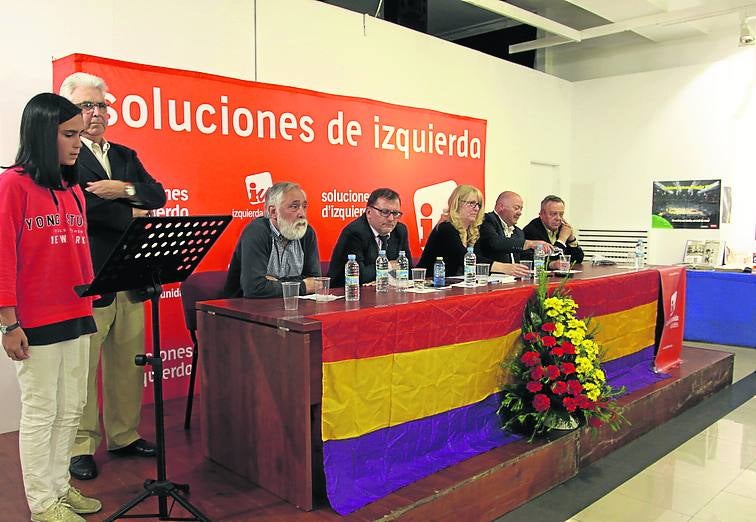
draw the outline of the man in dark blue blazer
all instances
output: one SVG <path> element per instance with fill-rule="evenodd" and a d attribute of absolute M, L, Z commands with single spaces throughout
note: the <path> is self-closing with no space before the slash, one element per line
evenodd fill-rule
<path fill-rule="evenodd" d="M 390 188 L 380 188 L 373 191 L 369 196 L 364 214 L 347 225 L 342 231 L 333 250 L 329 266 L 329 274 L 332 287 L 343 287 L 345 283 L 344 276 L 344 268 L 348 254 L 355 254 L 360 267 L 360 284 L 376 281 L 375 261 L 382 246 L 386 251 L 390 264 L 390 269 L 396 269 L 398 253 L 403 249 L 412 267 L 412 258 L 408 240 L 407 227 L 398 221 L 402 217 L 400 195 Z"/>
<path fill-rule="evenodd" d="M 141 438 L 137 430 L 140 420 L 144 370 L 133 363 L 135 355 L 144 353 L 144 304 L 130 302 L 125 292 L 104 295 L 95 303 L 93 313 L 98 330 L 92 337 L 90 346 L 87 402 L 80 420 L 69 469 L 73 477 L 81 480 L 94 479 L 98 473 L 93 456 L 103 437 L 99 421 L 97 375 L 98 363 L 102 357 L 103 417 L 108 450 L 115 454 L 151 457 L 157 454 L 154 445 Z M 95 272 L 101 267 L 134 217 L 146 216 L 150 210 L 164 207 L 166 195 L 162 185 L 150 176 L 133 150 L 125 146 L 109 142 L 103 137 L 107 126 L 106 84 L 101 78 L 82 72 L 72 74 L 63 81 L 59 93 L 81 108 L 87 128 L 82 135 L 82 145 L 78 160 L 81 184 L 86 198 L 89 243 Z"/>
<path fill-rule="evenodd" d="M 541 244 L 547 252 L 551 252 L 553 246 L 543 241 L 526 240 L 522 229 L 516 226 L 523 209 L 523 198 L 518 194 L 511 191 L 504 191 L 498 197 L 493 211 L 485 214 L 483 222 L 480 227 L 480 236 L 475 246 L 476 253 L 479 258 L 491 260 L 496 263 L 492 266 L 492 271 L 507 273 L 518 276 L 527 275 L 520 272 L 513 266 L 519 262 L 523 252 L 532 249 Z"/>
<path fill-rule="evenodd" d="M 584 253 L 578 242 L 574 228 L 564 219 L 565 203 L 563 199 L 555 195 L 548 195 L 542 200 L 539 215 L 524 227 L 523 231 L 526 238 L 530 240 L 545 241 L 567 254 L 571 256 L 571 263 L 583 263 Z M 550 258 L 549 264 L 550 268 L 555 268 L 556 259 Z"/>

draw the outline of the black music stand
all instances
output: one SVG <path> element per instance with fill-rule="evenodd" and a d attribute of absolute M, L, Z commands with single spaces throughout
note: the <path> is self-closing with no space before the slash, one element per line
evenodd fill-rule
<path fill-rule="evenodd" d="M 165 440 L 163 417 L 162 376 L 162 363 L 160 343 L 159 306 L 162 284 L 181 282 L 191 274 L 230 222 L 231 216 L 213 216 L 142 217 L 134 219 L 91 284 L 76 287 L 76 292 L 81 296 L 89 296 L 120 291 L 131 291 L 151 300 L 153 356 L 137 355 L 134 362 L 139 366 L 150 365 L 153 373 L 157 448 L 157 480 L 147 479 L 144 484 L 145 490 L 105 520 L 111 521 L 121 518 L 150 518 L 157 517 L 161 520 L 188 520 L 209 522 L 208 518 L 192 505 L 183 495 L 189 492 L 189 485 L 172 483 L 166 479 Z M 126 513 L 150 496 L 158 496 L 159 513 L 126 515 Z M 167 497 L 173 498 L 195 518 L 171 518 L 168 511 Z"/>

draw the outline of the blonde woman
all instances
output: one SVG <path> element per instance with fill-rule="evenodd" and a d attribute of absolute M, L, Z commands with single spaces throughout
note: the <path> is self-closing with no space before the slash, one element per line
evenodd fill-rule
<path fill-rule="evenodd" d="M 483 195 L 479 189 L 471 185 L 460 185 L 454 189 L 448 201 L 448 219 L 436 225 L 430 234 L 418 266 L 432 272 L 434 263 L 437 257 L 443 257 L 446 267 L 446 272 L 448 276 L 462 275 L 464 268 L 464 257 L 468 246 L 473 246 L 479 237 L 479 228 L 484 216 L 482 209 L 484 204 Z"/>

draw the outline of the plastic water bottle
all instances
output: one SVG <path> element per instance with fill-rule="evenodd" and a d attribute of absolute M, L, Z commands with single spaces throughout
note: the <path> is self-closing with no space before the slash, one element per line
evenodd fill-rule
<path fill-rule="evenodd" d="M 355 254 L 348 254 L 348 260 L 345 266 L 345 301 L 359 301 L 360 297 L 359 270 L 359 264 L 357 263 Z"/>
<path fill-rule="evenodd" d="M 375 263 L 376 269 L 376 292 L 381 293 L 388 292 L 389 286 L 389 261 L 386 255 L 386 251 L 381 249 Z"/>
<path fill-rule="evenodd" d="M 637 240 L 634 250 L 634 266 L 636 269 L 640 269 L 644 267 L 644 241 L 642 238 Z"/>
<path fill-rule="evenodd" d="M 445 286 L 445 265 L 443 257 L 437 257 L 433 267 L 433 283 L 434 287 L 441 287 Z"/>
<path fill-rule="evenodd" d="M 467 246 L 467 252 L 464 257 L 464 281 L 467 286 L 474 286 L 476 279 L 476 255 L 473 246 Z"/>
<path fill-rule="evenodd" d="M 541 271 L 545 270 L 545 262 L 546 258 L 544 249 L 542 245 L 538 244 L 535 249 L 534 254 L 533 265 L 534 273 L 537 279 Z"/>
<path fill-rule="evenodd" d="M 405 251 L 399 251 L 398 258 L 397 257 L 398 268 L 396 272 L 397 283 L 397 287 L 400 291 L 404 291 L 408 287 L 409 281 L 409 261 L 406 256 Z"/>

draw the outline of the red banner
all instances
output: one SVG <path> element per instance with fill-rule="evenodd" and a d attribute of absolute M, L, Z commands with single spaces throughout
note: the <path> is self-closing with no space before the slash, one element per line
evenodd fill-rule
<path fill-rule="evenodd" d="M 661 279 L 661 290 L 663 306 L 663 318 L 664 322 L 655 362 L 657 370 L 664 371 L 680 363 L 684 329 L 686 280 L 684 267 L 669 266 L 657 268 Z"/>
<path fill-rule="evenodd" d="M 317 233 L 321 260 L 328 260 L 341 228 L 364 211 L 368 194 L 377 187 L 389 187 L 400 192 L 413 255 L 419 257 L 421 246 L 446 205 L 446 201 L 456 184 L 472 184 L 484 190 L 486 121 L 478 119 L 307 90 L 75 54 L 53 62 L 54 89 L 72 72 L 84 71 L 104 78 L 109 87 L 107 139 L 134 148 L 150 174 L 164 184 L 169 202 L 156 215 L 232 214 L 233 221 L 198 270 L 225 269 L 240 232 L 251 219 L 262 215 L 265 190 L 277 181 L 300 182 L 308 196 L 308 218 Z M 166 358 L 166 398 L 184 395 L 190 366 L 191 345 L 183 323 L 178 289 L 174 285 L 166 288 L 161 308 L 162 343 Z"/>

